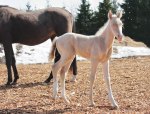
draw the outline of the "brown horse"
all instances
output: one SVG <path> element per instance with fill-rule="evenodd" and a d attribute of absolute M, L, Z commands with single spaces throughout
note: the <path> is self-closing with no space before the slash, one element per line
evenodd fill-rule
<path fill-rule="evenodd" d="M 18 72 L 16 66 L 16 62 L 12 46 L 12 43 L 20 43 L 26 45 L 30 45 L 30 46 L 39 44 L 49 39 L 50 37 L 52 41 L 56 36 L 59 36 L 67 32 L 72 32 L 73 20 L 73 16 L 66 10 L 62 8 L 49 8 L 41 10 L 39 10 L 31 12 L 24 12 L 8 6 L 0 6 L 0 43 L 2 43 L 4 47 L 5 56 L 8 75 L 8 80 L 6 84 L 6 85 L 15 84 L 19 78 Z M 76 69 L 76 57 L 73 62 L 73 73 L 75 76 L 77 72 Z M 60 55 L 56 49 L 55 57 L 55 61 L 54 62 L 58 61 L 60 59 Z M 53 77 L 51 72 L 50 75 L 46 81 L 44 82 L 48 83 Z M 14 74 L 14 80 L 12 80 L 12 76 L 11 67 L 12 67 Z"/>

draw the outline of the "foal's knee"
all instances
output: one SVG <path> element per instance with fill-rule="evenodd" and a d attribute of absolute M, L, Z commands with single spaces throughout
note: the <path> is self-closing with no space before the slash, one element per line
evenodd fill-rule
<path fill-rule="evenodd" d="M 65 75 L 65 69 L 63 67 L 60 71 L 60 75 Z"/>
<path fill-rule="evenodd" d="M 59 68 L 59 64 L 56 63 L 52 65 L 52 69 L 53 71 L 57 71 Z"/>
<path fill-rule="evenodd" d="M 53 77 L 55 77 L 57 72 L 57 67 L 55 63 L 53 66 L 52 64 L 52 71 Z"/>

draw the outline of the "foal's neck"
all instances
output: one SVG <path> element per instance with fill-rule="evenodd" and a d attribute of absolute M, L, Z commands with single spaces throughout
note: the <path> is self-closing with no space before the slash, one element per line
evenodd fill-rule
<path fill-rule="evenodd" d="M 106 48 L 109 48 L 109 50 L 112 46 L 114 39 L 115 36 L 114 35 L 110 26 L 110 22 L 108 22 L 107 26 L 104 30 L 101 35 L 104 39 L 104 41 Z"/>

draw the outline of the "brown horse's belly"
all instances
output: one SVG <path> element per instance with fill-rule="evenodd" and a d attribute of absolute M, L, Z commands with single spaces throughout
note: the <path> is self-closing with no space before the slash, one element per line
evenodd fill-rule
<path fill-rule="evenodd" d="M 38 39 L 37 37 L 37 39 L 27 38 L 23 40 L 12 41 L 14 42 L 12 43 L 20 43 L 25 45 L 34 46 L 32 45 L 37 45 L 44 42 L 50 38 L 45 37 L 47 38 L 42 38 Z"/>

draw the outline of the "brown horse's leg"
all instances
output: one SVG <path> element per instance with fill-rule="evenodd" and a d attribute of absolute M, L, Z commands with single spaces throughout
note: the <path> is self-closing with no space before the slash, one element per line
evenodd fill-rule
<path fill-rule="evenodd" d="M 18 72 L 16 66 L 16 62 L 13 50 L 12 51 L 12 66 L 14 73 L 14 80 L 12 84 L 16 84 L 18 79 L 19 79 L 19 77 Z"/>
<path fill-rule="evenodd" d="M 78 75 L 77 74 L 77 68 L 76 57 L 75 57 L 71 65 L 70 69 L 72 69 L 73 75 L 74 76 Z M 55 63 L 60 59 L 60 55 L 57 49 L 56 49 L 55 53 L 55 57 L 54 62 Z M 52 72 L 51 72 L 48 78 L 43 82 L 48 83 L 49 83 L 53 77 L 53 76 Z"/>
<path fill-rule="evenodd" d="M 60 59 L 60 55 L 57 49 L 56 49 L 55 53 L 55 57 L 54 62 L 55 63 Z M 53 76 L 52 72 L 51 72 L 48 78 L 43 82 L 47 83 L 51 82 L 50 81 L 53 77 Z"/>
<path fill-rule="evenodd" d="M 6 84 L 6 85 L 10 85 L 12 81 L 12 74 L 11 70 L 12 58 L 12 44 L 8 42 L 3 44 L 4 48 L 5 55 L 6 63 L 7 70 L 8 80 Z"/>
<path fill-rule="evenodd" d="M 77 75 L 77 66 L 76 57 L 75 57 L 71 65 L 71 66 L 73 70 L 73 75 Z"/>
<path fill-rule="evenodd" d="M 77 68 L 76 57 L 75 57 L 70 67 L 71 70 L 72 68 L 73 76 L 73 77 L 71 81 L 75 81 L 76 79 L 77 72 Z M 55 53 L 55 57 L 54 62 L 55 63 L 60 59 L 60 55 L 57 49 L 56 49 Z M 53 76 L 52 72 L 51 72 L 48 78 L 43 82 L 48 83 L 49 83 L 53 77 Z"/>
<path fill-rule="evenodd" d="M 68 32 L 72 32 L 72 23 L 69 24 L 71 25 L 67 24 L 63 26 L 58 25 L 57 30 L 56 29 L 57 36 L 59 36 L 63 35 L 63 34 Z M 72 63 L 70 68 L 72 69 L 74 77 L 75 76 L 77 75 L 77 70 L 76 59 L 75 57 Z M 56 49 L 55 53 L 55 57 L 54 61 L 55 63 L 60 59 L 60 55 L 57 49 Z M 47 83 L 51 82 L 50 81 L 53 77 L 52 72 L 51 72 L 48 78 L 43 82 Z M 53 39 L 54 39 L 55 36 L 50 37 Z"/>

